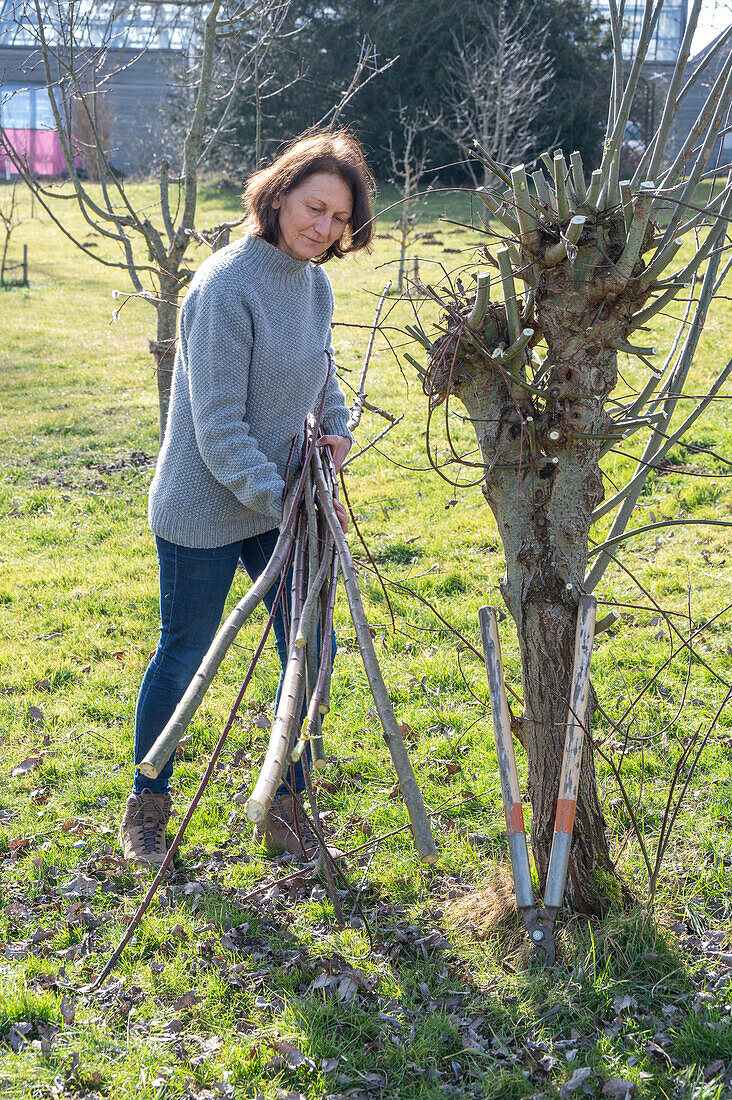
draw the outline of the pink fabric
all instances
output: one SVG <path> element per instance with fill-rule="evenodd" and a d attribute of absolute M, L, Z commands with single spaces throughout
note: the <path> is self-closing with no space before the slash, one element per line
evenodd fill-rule
<path fill-rule="evenodd" d="M 66 169 L 60 140 L 56 131 L 48 130 L 7 129 L 6 133 L 13 148 L 20 157 L 27 162 L 32 175 L 47 176 L 61 175 Z M 0 149 L 0 175 L 6 176 L 6 158 L 9 162 L 11 177 L 18 174 L 13 162 Z"/>

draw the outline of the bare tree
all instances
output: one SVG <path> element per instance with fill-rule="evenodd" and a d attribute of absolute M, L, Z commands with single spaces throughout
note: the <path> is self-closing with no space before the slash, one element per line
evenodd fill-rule
<path fill-rule="evenodd" d="M 223 61 L 232 73 L 241 66 L 241 57 L 251 55 L 251 71 L 248 81 L 242 85 L 237 77 L 234 82 L 238 87 L 237 91 L 226 99 L 216 112 L 220 118 L 218 132 L 223 145 L 234 141 L 236 147 L 231 154 L 218 155 L 216 160 L 240 169 L 244 163 L 248 167 L 259 167 L 265 162 L 271 149 L 283 141 L 281 121 L 278 117 L 277 99 L 308 78 L 318 76 L 311 73 L 302 57 L 292 71 L 292 54 L 297 51 L 298 36 L 306 29 L 306 24 L 299 22 L 289 28 L 290 0 L 278 0 L 268 15 L 269 30 L 264 34 L 263 17 L 253 46 L 246 40 L 241 44 L 236 36 L 232 36 Z M 326 94 L 332 91 L 332 104 L 320 119 L 312 119 L 310 126 L 335 129 L 347 104 L 375 78 L 390 68 L 396 59 L 381 60 L 372 41 L 366 35 L 359 44 L 359 51 L 346 87 L 327 89 Z M 291 75 L 282 82 L 284 71 Z M 245 131 L 248 139 L 241 142 Z"/>
<path fill-rule="evenodd" d="M 501 592 L 517 628 L 523 684 L 523 714 L 513 724 L 526 752 L 534 855 L 543 889 L 553 837 L 579 598 L 595 589 L 627 538 L 690 520 L 678 519 L 629 527 L 644 484 L 719 393 L 732 371 L 732 360 L 719 366 L 716 378 L 689 402 L 683 394 L 709 310 L 732 266 L 727 256 L 732 210 L 732 171 L 706 203 L 697 201 L 700 183 L 719 174 L 708 164 L 732 105 L 732 52 L 723 53 L 732 30 L 719 42 L 724 62 L 680 151 L 667 162 L 667 143 L 673 120 L 690 84 L 681 85 L 702 0 L 693 0 L 686 32 L 655 131 L 632 180 L 620 179 L 620 156 L 641 69 L 664 0 L 646 0 L 637 54 L 624 78 L 617 6 L 612 0 L 615 74 L 602 162 L 587 186 L 579 154 L 544 156 L 549 175 L 540 169 L 529 176 L 521 164 L 506 171 L 486 149 L 481 159 L 497 190 L 477 190 L 505 234 L 491 267 L 477 274 L 477 294 L 467 300 L 454 289 L 435 296 L 445 309 L 439 338 L 419 337 L 430 352 L 429 369 L 422 374 L 431 412 L 455 395 L 466 409 L 480 450 L 476 460 L 456 421 L 447 461 L 471 468 L 495 517 L 507 562 Z M 622 891 L 611 859 L 597 789 L 591 739 L 586 737 L 569 870 L 569 903 L 583 912 L 602 912 Z M 630 476 L 606 500 L 600 459 L 637 434 L 645 441 Z M 677 299 L 683 310 L 666 356 L 660 359 L 652 329 L 655 319 Z M 643 376 L 637 386 L 626 385 L 618 373 L 618 355 L 634 359 Z M 613 515 L 609 533 L 591 538 L 594 524 Z M 585 720 L 588 730 L 597 701 L 591 695 Z M 433 463 L 450 481 L 449 464 Z"/>
<path fill-rule="evenodd" d="M 0 287 L 6 287 L 5 275 L 9 265 L 8 260 L 8 254 L 12 235 L 21 223 L 18 212 L 17 201 L 17 184 L 14 183 L 7 193 L 3 195 L 3 201 L 0 207 L 0 227 L 3 231 L 2 252 L 0 258 Z"/>
<path fill-rule="evenodd" d="M 151 347 L 157 370 L 160 438 L 164 432 L 168 407 L 179 296 L 192 274 L 184 261 L 195 229 L 199 169 L 208 144 L 215 138 L 204 130 L 207 107 L 216 90 L 215 65 L 222 34 L 255 30 L 262 11 L 270 6 L 270 0 L 249 0 L 243 3 L 214 0 L 178 8 L 190 66 L 189 109 L 182 148 L 173 172 L 170 160 L 162 159 L 158 173 L 159 203 L 157 211 L 135 208 L 105 146 L 100 99 L 116 74 L 148 48 L 151 40 L 130 42 L 126 29 L 134 24 L 134 6 L 68 5 L 61 0 L 34 0 L 15 13 L 34 38 L 41 55 L 55 123 L 63 151 L 73 197 L 87 225 L 120 250 L 119 260 L 94 253 L 68 226 L 58 202 L 58 192 L 35 177 L 26 161 L 16 153 L 6 132 L 0 127 L 0 145 L 45 211 L 78 249 L 105 265 L 127 272 L 135 294 L 155 304 L 158 330 Z M 77 168 L 79 118 L 84 119 L 85 156 L 95 159 L 99 188 L 89 187 Z M 230 226 L 219 226 L 214 238 L 219 242 Z M 135 238 L 143 239 L 145 253 L 135 248 Z"/>
<path fill-rule="evenodd" d="M 389 134 L 388 145 L 391 167 L 391 182 L 396 186 L 401 200 L 399 217 L 396 224 L 399 249 L 397 292 L 401 294 L 404 288 L 407 249 L 418 239 L 417 223 L 419 215 L 415 205 L 425 200 L 416 197 L 429 160 L 426 145 L 422 137 L 428 125 L 427 113 L 421 109 L 411 114 L 401 105 L 398 112 L 398 119 L 401 131 L 399 153 L 395 148 L 393 132 Z"/>
<path fill-rule="evenodd" d="M 197 226 L 198 175 L 215 144 L 225 131 L 235 90 L 252 81 L 262 96 L 263 74 L 272 41 L 280 34 L 290 0 L 160 0 L 151 4 L 136 0 L 115 0 L 98 6 L 87 0 L 71 5 L 62 0 L 17 0 L 14 17 L 35 44 L 42 59 L 54 120 L 69 177 L 70 193 L 86 224 L 120 252 L 115 260 L 89 248 L 64 217 L 59 190 L 36 178 L 24 157 L 15 150 L 7 132 L 0 125 L 0 147 L 48 215 L 77 248 L 103 265 L 126 272 L 132 284 L 132 295 L 154 304 L 158 326 L 150 347 L 156 367 L 159 404 L 159 435 L 163 439 L 169 402 L 179 299 L 193 273 L 186 260 L 192 239 L 216 248 L 227 243 L 231 229 L 244 219 L 205 228 Z M 169 36 L 172 24 L 179 31 L 178 106 L 183 121 L 177 152 L 160 158 L 157 180 L 159 202 L 155 208 L 136 206 L 113 163 L 108 145 L 105 94 L 118 74 L 130 68 L 154 43 L 162 21 Z M 372 46 L 364 41 L 356 72 L 326 120 L 334 125 L 344 105 L 381 70 Z M 86 162 L 93 161 L 98 186 L 90 187 L 77 166 L 80 148 Z M 220 64 L 225 50 L 230 57 L 232 40 L 238 46 L 235 66 Z"/>
<path fill-rule="evenodd" d="M 266 124 L 273 108 L 270 102 L 305 77 L 302 65 L 291 80 L 284 84 L 279 83 L 277 48 L 296 36 L 301 28 L 286 30 L 286 23 L 291 4 L 289 0 L 274 0 L 265 8 L 260 9 L 253 34 L 248 28 L 242 33 L 236 28 L 227 34 L 219 62 L 220 69 L 226 73 L 231 92 L 213 97 L 209 116 L 215 119 L 215 132 L 220 146 L 230 139 L 232 127 L 243 107 L 252 106 L 254 115 L 250 147 L 237 149 L 236 162 L 239 167 L 243 161 L 255 168 L 261 166 L 265 160 Z M 242 80 L 243 71 L 247 77 Z"/>
<path fill-rule="evenodd" d="M 489 183 L 490 171 L 473 159 L 474 144 L 477 140 L 498 163 L 511 163 L 525 156 L 525 151 L 537 142 L 536 125 L 543 105 L 551 94 L 554 72 L 546 44 L 547 29 L 536 31 L 529 8 L 523 1 L 512 11 L 506 0 L 501 0 L 496 17 L 485 6 L 474 6 L 470 12 L 470 31 L 463 28 L 461 34 L 453 33 L 454 59 L 448 73 L 444 97 L 445 109 L 435 123 L 458 147 L 464 156 L 475 186 Z"/>

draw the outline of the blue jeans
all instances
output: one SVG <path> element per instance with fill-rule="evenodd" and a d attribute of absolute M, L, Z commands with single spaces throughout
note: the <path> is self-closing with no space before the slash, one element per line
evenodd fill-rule
<path fill-rule="evenodd" d="M 195 549 L 176 545 L 160 538 L 156 539 L 160 573 L 160 603 L 161 629 L 159 643 L 141 684 L 136 710 L 134 756 L 136 763 L 142 760 L 167 723 L 197 670 L 216 633 L 239 560 L 254 581 L 262 573 L 273 551 L 280 531 L 275 529 L 251 538 L 213 549 Z M 148 779 L 135 770 L 133 791 L 138 794 L 146 788 L 156 793 L 169 791 L 174 761 L 174 754 L 156 780 Z M 278 607 L 273 624 L 277 649 L 283 671 L 287 660 L 287 643 L 282 615 Z M 298 761 L 295 767 L 295 789 L 300 792 L 305 786 L 302 762 Z M 263 598 L 267 609 L 271 610 L 277 590 L 277 581 Z M 275 705 L 282 685 L 281 675 Z M 281 786 L 280 791 L 289 789 L 289 784 Z"/>

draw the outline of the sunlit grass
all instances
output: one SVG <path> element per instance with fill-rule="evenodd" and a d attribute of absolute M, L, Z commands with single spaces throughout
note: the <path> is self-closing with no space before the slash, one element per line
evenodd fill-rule
<path fill-rule="evenodd" d="M 413 377 L 401 374 L 385 342 L 378 343 L 369 378 L 369 399 L 405 420 L 354 465 L 347 481 L 356 518 L 385 581 L 391 607 L 351 536 L 377 649 L 435 825 L 443 856 L 434 871 L 419 867 L 406 831 L 364 855 L 349 876 L 371 925 L 338 931 L 321 887 L 290 903 L 285 891 L 258 909 L 239 900 L 273 869 L 254 845 L 235 796 L 248 792 L 267 738 L 254 719 L 273 697 L 278 665 L 270 648 L 182 848 L 192 890 L 164 888 L 117 967 L 124 984 L 108 998 L 79 998 L 67 985 L 83 984 L 100 970 L 149 878 L 120 868 L 116 830 L 131 778 L 132 725 L 137 690 L 158 630 L 156 554 L 146 523 L 146 495 L 157 445 L 156 385 L 146 343 L 154 328 L 150 305 L 132 300 L 112 322 L 126 278 L 78 256 L 47 219 L 26 217 L 17 239 L 29 244 L 30 285 L 0 294 L 0 508 L 4 526 L 0 552 L 0 729 L 5 783 L 0 791 L 0 858 L 4 895 L 0 924 L 0 1080 L 9 1099 L 52 1094 L 59 1076 L 67 1094 L 163 1099 L 231 1085 L 241 1097 L 298 1090 L 313 1100 L 369 1087 L 374 1095 L 405 1098 L 554 1096 L 579 1065 L 593 1067 L 592 1087 L 613 1076 L 635 1081 L 638 1097 L 672 1096 L 673 1078 L 686 1073 L 689 1095 L 711 1096 L 703 1070 L 728 1054 L 729 1014 L 714 963 L 684 956 L 668 926 L 682 920 L 692 933 L 718 932 L 720 949 L 730 951 L 732 877 L 730 717 L 725 711 L 691 784 L 662 875 L 656 921 L 640 910 L 590 926 L 575 917 L 561 928 L 561 959 L 551 979 L 526 968 L 524 941 L 510 913 L 497 928 L 480 927 L 481 914 L 499 912 L 490 893 L 505 876 L 506 848 L 483 664 L 450 633 L 408 589 L 428 600 L 476 647 L 478 607 L 499 601 L 503 563 L 494 525 L 478 488 L 453 488 L 437 477 L 425 458 L 425 401 Z M 336 615 L 339 650 L 326 735 L 332 762 L 319 796 L 336 844 L 347 849 L 406 824 L 344 601 Z M 726 615 L 697 636 L 701 657 L 688 668 L 683 650 L 634 709 L 636 741 L 625 759 L 624 779 L 653 851 L 682 738 L 710 720 L 732 670 L 732 640 Z M 730 600 L 729 538 L 713 528 L 678 527 L 629 542 L 623 559 L 684 632 L 703 625 Z M 628 604 L 616 630 L 597 639 L 594 685 L 605 712 L 616 721 L 669 652 L 668 632 L 632 579 L 617 569 L 608 573 L 598 595 Z M 368 331 L 372 311 L 395 252 L 386 216 L 372 256 L 329 267 L 337 300 L 335 338 L 345 386 L 355 385 Z M 263 618 L 246 627 L 190 729 L 191 738 L 176 769 L 176 805 L 185 808 L 227 715 Z M 633 525 L 670 517 L 730 517 L 728 481 L 675 475 L 650 478 Z M 423 248 L 422 278 L 469 261 L 474 237 L 438 217 L 466 218 L 463 198 L 432 196 L 427 224 L 441 243 Z M 642 902 L 647 878 L 611 769 L 598 762 L 598 781 L 619 870 Z M 713 308 L 687 392 L 703 392 L 731 342 L 728 304 Z M 355 968 L 375 981 L 374 992 L 343 999 L 315 979 L 335 965 Z M 718 401 L 694 431 L 694 443 L 730 454 L 727 404 Z M 238 196 L 209 186 L 201 198 L 212 223 L 237 210 Z M 501 627 L 508 682 L 520 692 L 515 636 L 507 620 Z M 64 893 L 79 871 L 98 882 L 90 898 Z M 673 1064 L 644 1050 L 664 1027 Z M 600 716 L 594 731 L 617 757 L 621 741 Z M 677 462 L 722 471 L 714 459 L 677 450 Z M 272 1043 L 292 1042 L 309 1060 L 293 1067 Z M 606 471 L 616 481 L 630 468 L 630 459 L 609 455 Z M 368 441 L 385 423 L 366 412 L 358 440 Z M 31 1025 L 17 1054 L 6 1037 L 16 1022 Z M 387 322 L 397 328 L 410 316 L 408 303 L 394 303 Z M 446 935 L 438 948 L 413 945 L 435 928 Z M 9 770 L 30 757 L 39 758 L 27 775 L 10 779 Z M 672 322 L 661 317 L 656 342 L 669 338 Z M 232 948 L 225 930 L 249 925 Z M 46 1051 L 41 1026 L 54 1024 L 51 1046 Z M 546 1053 L 556 1060 L 545 1073 L 538 1060 Z M 575 1032 L 576 1059 L 563 1054 Z M 238 574 L 231 601 L 246 585 Z M 617 1012 L 625 994 L 637 1003 Z"/>

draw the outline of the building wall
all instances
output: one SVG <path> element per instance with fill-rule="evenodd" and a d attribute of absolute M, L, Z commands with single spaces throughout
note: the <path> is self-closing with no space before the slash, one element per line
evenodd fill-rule
<path fill-rule="evenodd" d="M 665 0 L 643 69 L 643 79 L 657 86 L 661 100 L 672 74 L 688 19 L 688 0 Z M 683 101 L 675 118 L 667 148 L 667 162 L 673 160 L 682 147 L 696 120 L 711 87 L 732 47 L 732 43 L 727 43 L 721 51 L 715 51 L 716 41 L 687 63 L 685 82 L 703 63 L 710 54 L 717 52 Z M 623 46 L 624 55 L 628 60 L 634 56 L 645 0 L 627 0 L 624 15 L 625 36 Z M 732 134 L 723 137 L 715 144 L 709 163 L 710 168 L 717 164 L 724 165 L 732 161 Z M 594 6 L 609 14 L 609 0 L 593 0 Z"/>
<path fill-rule="evenodd" d="M 685 75 L 685 81 L 702 68 L 708 57 L 708 63 L 682 103 L 675 119 L 670 150 L 675 155 L 681 149 L 697 118 L 713 85 L 732 49 L 732 43 L 728 40 L 721 48 L 717 49 L 718 38 L 703 51 L 690 60 Z M 732 160 L 732 133 L 722 136 L 714 145 L 709 161 L 708 167 L 709 171 L 716 166 L 727 166 Z M 727 120 L 728 125 L 732 123 L 732 115 Z"/>
<path fill-rule="evenodd" d="M 663 62 L 673 62 L 677 55 L 688 19 L 688 0 L 665 0 L 647 55 L 647 63 Z M 635 54 L 645 6 L 644 0 L 626 0 L 623 19 L 623 53 L 625 58 L 631 59 Z M 609 19 L 610 5 L 608 0 L 593 0 L 593 6 L 601 10 Z"/>
<path fill-rule="evenodd" d="M 104 66 L 95 76 L 105 90 L 99 97 L 100 127 L 112 165 L 126 174 L 147 174 L 164 157 L 172 157 L 169 138 L 171 107 L 176 79 L 181 70 L 181 55 L 173 51 L 151 49 L 139 54 L 131 50 L 106 50 Z M 7 126 L 25 119 L 26 103 L 30 104 L 29 129 L 47 129 L 52 126 L 42 63 L 37 51 L 30 52 L 26 46 L 0 46 L 0 118 Z M 89 136 L 81 125 L 79 129 L 82 159 L 89 155 Z M 15 100 L 8 100 L 4 109 L 2 103 L 8 92 L 17 88 L 30 88 L 30 95 L 21 93 Z"/>

